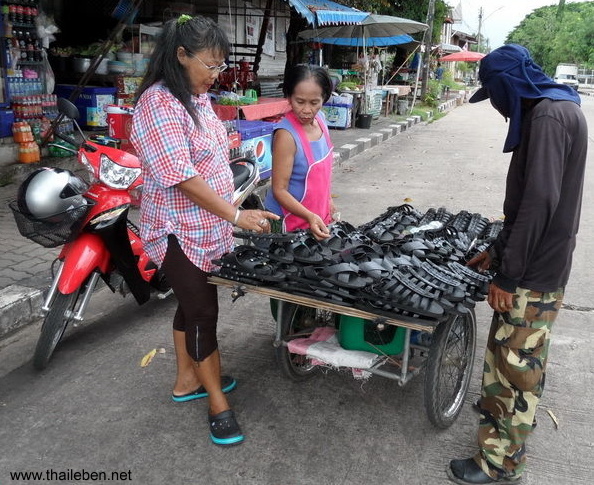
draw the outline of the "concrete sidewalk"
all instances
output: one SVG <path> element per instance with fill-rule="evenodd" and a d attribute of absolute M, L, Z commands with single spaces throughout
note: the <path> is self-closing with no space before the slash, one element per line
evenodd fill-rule
<path fill-rule="evenodd" d="M 9 202 L 15 199 L 19 184 L 32 171 L 41 166 L 57 166 L 81 173 L 86 171 L 77 163 L 75 158 L 59 159 L 52 158 L 37 164 L 26 165 L 18 164 L 0 168 L 0 180 L 12 180 L 9 184 L 0 186 L 0 243 L 3 248 L 0 258 L 0 341 L 42 317 L 40 311 L 44 295 L 51 283 L 51 264 L 59 254 L 60 248 L 45 248 L 21 236 L 18 231 L 11 211 L 8 206 Z M 335 167 L 350 158 L 393 137 L 424 124 L 420 116 L 411 116 L 402 121 L 394 121 L 393 117 L 382 116 L 373 121 L 370 129 L 353 128 L 345 130 L 331 130 L 331 137 L 335 146 Z M 456 96 L 442 103 L 436 110 L 443 113 L 462 103 Z M 433 119 L 433 113 L 428 113 L 428 120 Z"/>

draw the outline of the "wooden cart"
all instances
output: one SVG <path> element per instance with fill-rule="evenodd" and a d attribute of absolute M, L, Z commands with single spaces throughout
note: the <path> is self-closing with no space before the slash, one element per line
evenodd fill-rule
<path fill-rule="evenodd" d="M 447 428 L 454 422 L 461 410 L 470 381 L 475 354 L 476 338 L 476 323 L 474 311 L 470 308 L 467 314 L 459 315 L 449 315 L 440 320 L 417 316 L 405 316 L 395 315 L 394 318 L 312 298 L 280 291 L 273 288 L 252 285 L 213 276 L 209 278 L 209 283 L 232 288 L 233 301 L 247 293 L 261 294 L 278 301 L 276 333 L 274 343 L 277 360 L 286 376 L 293 380 L 300 381 L 312 377 L 319 369 L 307 356 L 291 353 L 286 345 L 293 339 L 309 337 L 316 327 L 335 325 L 340 314 L 365 319 L 378 326 L 394 325 L 405 329 L 404 346 L 402 353 L 398 356 L 384 355 L 365 371 L 397 381 L 401 387 L 425 370 L 424 402 L 429 421 L 439 428 Z M 432 337 L 426 345 L 411 342 L 411 333 L 414 329 Z"/>

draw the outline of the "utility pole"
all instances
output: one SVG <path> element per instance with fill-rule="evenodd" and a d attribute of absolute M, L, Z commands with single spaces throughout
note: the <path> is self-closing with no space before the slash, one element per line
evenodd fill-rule
<path fill-rule="evenodd" d="M 428 27 L 424 34 L 423 38 L 424 52 L 422 58 L 422 74 L 421 97 L 423 100 L 426 94 L 429 75 L 429 69 L 432 40 L 435 4 L 435 0 L 429 0 L 429 3 L 426 24 L 427 22 Z"/>
<path fill-rule="evenodd" d="M 478 26 L 478 30 L 477 39 L 478 41 L 477 50 L 480 54 L 481 50 L 481 45 L 482 41 L 481 36 L 482 23 L 483 15 L 483 9 L 481 6 L 479 9 L 478 21 L 479 20 Z"/>

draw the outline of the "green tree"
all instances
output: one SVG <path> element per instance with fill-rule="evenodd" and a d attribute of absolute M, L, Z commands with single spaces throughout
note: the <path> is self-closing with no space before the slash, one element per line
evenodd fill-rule
<path fill-rule="evenodd" d="M 429 0 L 341 0 L 338 2 L 364 11 L 386 15 L 391 15 L 399 17 L 422 22 L 426 22 Z M 444 21 L 448 12 L 448 7 L 444 0 L 435 0 L 434 25 L 432 39 L 433 42 L 438 42 L 440 38 L 441 30 Z M 417 37 L 422 38 L 422 34 L 418 34 L 412 37 Z"/>
<path fill-rule="evenodd" d="M 553 75 L 558 62 L 568 62 L 583 65 L 588 68 L 594 68 L 594 2 L 583 2 L 566 4 L 562 1 L 557 5 L 542 7 L 535 10 L 524 19 L 507 37 L 506 43 L 515 43 L 523 45 L 530 50 L 535 60 L 549 75 Z"/>

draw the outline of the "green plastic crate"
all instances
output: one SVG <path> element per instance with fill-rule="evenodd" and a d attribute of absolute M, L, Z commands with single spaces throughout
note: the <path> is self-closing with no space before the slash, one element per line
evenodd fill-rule
<path fill-rule="evenodd" d="M 366 351 L 382 355 L 398 355 L 403 352 L 405 343 L 406 328 L 387 324 L 385 330 L 377 330 L 376 325 L 370 321 L 361 318 L 341 315 L 339 327 L 338 338 L 341 347 L 348 350 L 359 350 Z"/>

